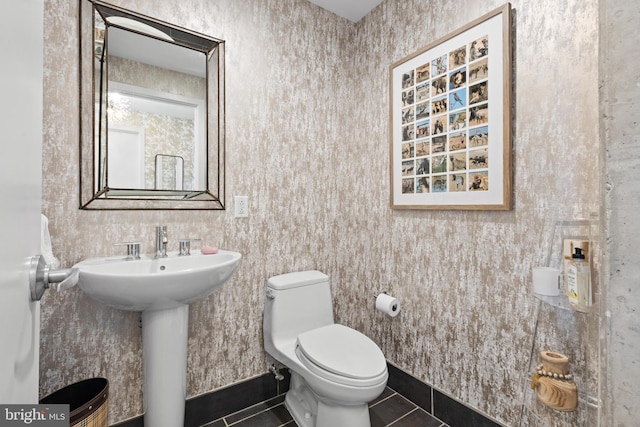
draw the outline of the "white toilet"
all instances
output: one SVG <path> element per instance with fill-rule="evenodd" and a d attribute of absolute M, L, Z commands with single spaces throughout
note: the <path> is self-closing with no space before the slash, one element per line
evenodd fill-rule
<path fill-rule="evenodd" d="M 368 403 L 380 395 L 386 386 L 388 375 L 385 357 L 379 347 L 368 337 L 348 327 L 334 323 L 329 276 L 317 271 L 303 271 L 276 276 L 266 280 L 266 293 L 263 323 L 264 343 L 267 353 L 291 370 L 291 383 L 285 399 L 285 404 L 299 427 L 370 427 Z"/>

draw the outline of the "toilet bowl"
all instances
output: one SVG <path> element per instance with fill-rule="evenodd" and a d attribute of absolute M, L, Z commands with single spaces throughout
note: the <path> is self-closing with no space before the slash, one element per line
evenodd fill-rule
<path fill-rule="evenodd" d="M 285 404 L 299 427 L 370 427 L 368 403 L 380 395 L 386 386 L 388 375 L 386 361 L 382 352 L 374 342 L 362 333 L 334 322 L 329 276 L 317 271 L 305 271 L 276 276 L 267 280 L 265 288 L 265 306 L 263 323 L 265 351 L 270 355 L 291 370 L 291 383 L 285 399 Z"/>

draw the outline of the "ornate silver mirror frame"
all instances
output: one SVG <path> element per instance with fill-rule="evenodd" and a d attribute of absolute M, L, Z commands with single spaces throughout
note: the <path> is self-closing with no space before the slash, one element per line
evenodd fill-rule
<path fill-rule="evenodd" d="M 224 41 L 213 38 L 96 0 L 79 0 L 80 82 L 80 208 L 94 210 L 225 209 L 224 72 Z M 180 166 L 161 167 L 158 157 L 180 159 Z"/>

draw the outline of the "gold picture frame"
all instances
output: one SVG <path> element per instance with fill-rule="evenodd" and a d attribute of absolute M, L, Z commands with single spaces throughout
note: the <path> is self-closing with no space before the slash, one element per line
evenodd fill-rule
<path fill-rule="evenodd" d="M 394 209 L 510 210 L 512 206 L 511 135 L 511 4 L 506 4 L 391 65 L 389 73 L 390 121 L 390 205 Z"/>

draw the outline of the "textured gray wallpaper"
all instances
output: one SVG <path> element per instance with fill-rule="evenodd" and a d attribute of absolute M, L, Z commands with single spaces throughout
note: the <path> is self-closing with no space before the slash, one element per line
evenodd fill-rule
<path fill-rule="evenodd" d="M 514 210 L 507 212 L 400 211 L 389 209 L 388 65 L 503 4 L 499 2 L 387 0 L 356 25 L 302 0 L 187 0 L 180 2 L 142 0 L 113 2 L 129 9 L 226 40 L 227 211 L 90 212 L 78 210 L 77 3 L 72 0 L 52 0 L 45 3 L 45 122 L 43 210 L 50 220 L 54 252 L 67 267 L 86 257 L 121 253 L 112 243 L 133 239 L 143 240 L 143 252 L 152 252 L 154 226 L 167 224 L 170 250 L 177 250 L 177 238 L 201 237 L 204 244 L 240 251 L 245 255 L 240 269 L 223 289 L 190 307 L 187 395 L 194 396 L 266 372 L 262 338 L 263 282 L 268 276 L 301 269 L 319 269 L 332 276 L 336 319 L 365 333 L 378 342 L 389 361 L 509 426 L 518 423 L 537 305 L 529 293 L 531 267 L 543 264 L 555 220 L 570 219 L 576 209 L 589 211 L 598 205 L 597 1 L 512 1 L 514 28 Z M 41 395 L 75 381 L 100 374 L 110 380 L 110 423 L 142 414 L 141 336 L 137 314 L 118 311 L 93 302 L 77 288 L 62 294 L 48 293 L 42 303 Z M 402 301 L 402 313 L 393 320 L 373 310 L 375 295 L 384 289 Z M 250 218 L 234 219 L 232 198 L 236 195 L 249 195 Z M 571 344 L 556 339 L 558 352 L 592 352 L 591 348 L 572 350 Z M 584 335 L 589 326 L 577 326 Z"/>

